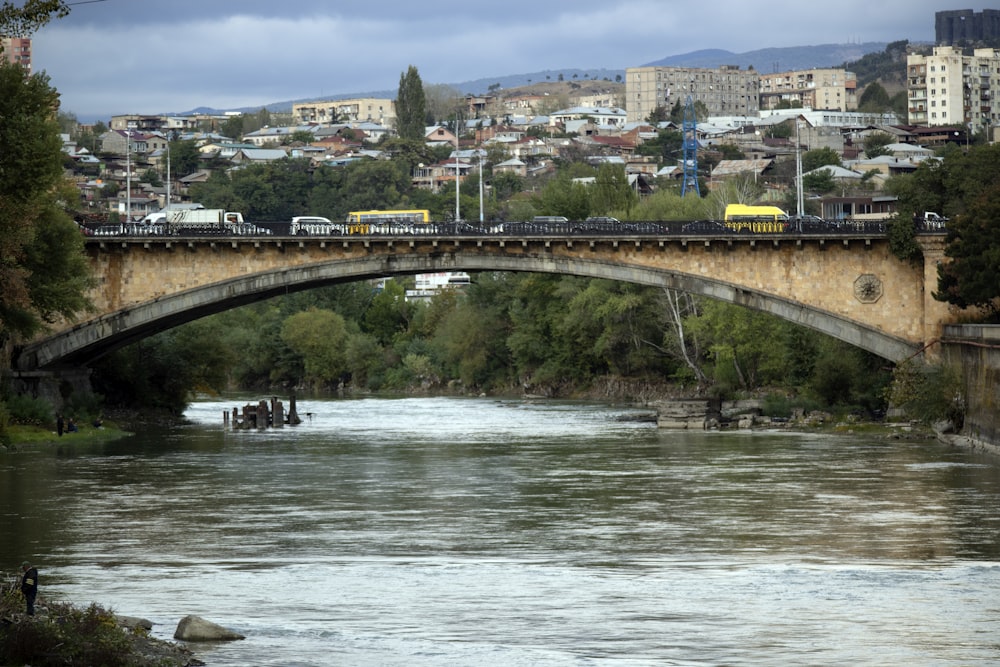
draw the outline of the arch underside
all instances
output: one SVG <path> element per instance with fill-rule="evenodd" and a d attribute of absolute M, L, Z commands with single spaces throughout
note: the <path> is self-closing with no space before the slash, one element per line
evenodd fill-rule
<path fill-rule="evenodd" d="M 666 288 L 717 299 L 770 313 L 789 321 L 821 332 L 895 362 L 919 353 L 920 346 L 858 322 L 800 303 L 724 282 L 672 271 L 625 264 L 572 258 L 462 254 L 429 254 L 375 256 L 358 259 L 339 260 L 246 275 L 160 298 L 81 323 L 68 330 L 25 347 L 17 357 L 16 366 L 20 371 L 85 366 L 106 354 L 144 338 L 202 317 L 277 296 L 339 283 L 409 274 L 445 271 L 489 271 L 555 273 L 605 279 Z"/>

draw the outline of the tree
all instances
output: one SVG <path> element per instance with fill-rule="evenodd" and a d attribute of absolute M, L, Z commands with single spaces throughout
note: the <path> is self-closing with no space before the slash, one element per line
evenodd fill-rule
<path fill-rule="evenodd" d="M 996 279 L 1000 272 L 1000 181 L 995 181 L 972 201 L 967 211 L 949 222 L 949 229 L 945 252 L 953 261 L 938 266 L 938 289 L 934 294 L 935 298 L 964 308 L 975 307 L 984 311 L 991 322 L 1000 321 L 1000 282 Z"/>
<path fill-rule="evenodd" d="M 870 159 L 889 154 L 889 150 L 886 147 L 894 142 L 894 138 L 886 132 L 876 132 L 865 137 L 863 145 L 866 158 Z"/>
<path fill-rule="evenodd" d="M 425 118 L 426 114 L 425 109 L 426 102 L 423 84 L 416 67 L 411 65 L 405 73 L 401 75 L 396 101 L 397 133 L 402 139 L 421 140 L 425 139 Z"/>
<path fill-rule="evenodd" d="M 176 177 L 190 174 L 198 169 L 200 154 L 195 140 L 185 140 L 181 141 L 173 141 L 169 142 L 169 157 L 172 177 Z"/>
<path fill-rule="evenodd" d="M 295 314 L 286 319 L 282 327 L 281 336 L 291 349 L 303 358 L 306 380 L 319 386 L 331 384 L 339 379 L 347 370 L 346 344 L 347 340 L 347 331 L 344 318 L 338 314 L 328 310 L 312 309 Z"/>
<path fill-rule="evenodd" d="M 600 166 L 590 194 L 590 213 L 600 215 L 607 214 L 613 211 L 629 211 L 638 198 L 636 194 L 629 184 L 627 175 L 622 165 L 604 164 Z"/>
<path fill-rule="evenodd" d="M 873 82 L 866 87 L 861 96 L 858 103 L 859 107 L 859 111 L 880 113 L 891 109 L 891 103 L 890 98 L 885 88 L 877 82 Z"/>
<path fill-rule="evenodd" d="M 20 8 L 7 0 L 0 4 L 0 35 L 7 37 L 22 37 L 30 35 L 48 23 L 52 18 L 63 18 L 71 12 L 65 0 L 25 0 Z"/>
<path fill-rule="evenodd" d="M 806 151 L 802 156 L 802 168 L 804 172 L 812 171 L 820 167 L 830 165 L 837 166 L 841 166 L 841 157 L 834 149 L 827 147 Z"/>
<path fill-rule="evenodd" d="M 28 75 L 22 66 L 1 62 L 0 67 L 0 286 L 0 345 L 11 338 L 29 336 L 37 332 L 52 313 L 72 314 L 81 303 L 86 271 L 84 263 L 69 263 L 70 254 L 83 252 L 79 245 L 56 246 L 53 241 L 73 224 L 52 204 L 57 201 L 75 202 L 78 196 L 75 192 L 57 194 L 63 174 L 60 129 L 54 112 L 58 107 L 58 95 L 44 74 Z M 52 276 L 47 276 L 45 260 L 32 261 L 42 247 L 52 247 L 57 254 L 53 261 L 63 263 L 69 272 L 58 271 Z M 46 3 L 32 2 L 25 9 Z M 1 11 L 8 12 L 6 4 Z"/>

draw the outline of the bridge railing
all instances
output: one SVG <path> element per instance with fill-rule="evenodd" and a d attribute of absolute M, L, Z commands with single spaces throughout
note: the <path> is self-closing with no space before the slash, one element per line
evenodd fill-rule
<path fill-rule="evenodd" d="M 600 237 L 654 237 L 745 238 L 755 236 L 823 236 L 886 235 L 890 223 L 886 221 L 792 221 L 785 231 L 765 234 L 731 229 L 719 220 L 696 220 L 692 221 L 584 221 L 549 222 L 520 221 L 472 222 L 389 223 L 350 227 L 346 225 L 333 226 L 330 235 L 307 234 L 311 237 L 343 238 L 348 237 L 426 236 L 449 237 L 563 237 L 583 236 Z M 210 229 L 186 230 L 161 224 L 128 223 L 91 225 L 87 228 L 97 237 L 204 237 L 208 236 L 291 237 L 290 221 L 248 223 L 237 229 Z M 915 230 L 919 233 L 944 234 L 946 229 L 938 225 L 916 225 Z M 360 230 L 367 233 L 354 233 Z"/>

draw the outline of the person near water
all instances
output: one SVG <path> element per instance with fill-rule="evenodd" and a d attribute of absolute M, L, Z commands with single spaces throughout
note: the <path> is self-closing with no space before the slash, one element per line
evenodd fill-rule
<path fill-rule="evenodd" d="M 36 568 L 31 565 L 29 561 L 22 562 L 22 569 L 23 573 L 21 583 L 21 591 L 25 598 L 26 602 L 26 613 L 30 616 L 34 616 L 34 606 L 37 595 L 38 587 L 38 573 Z"/>

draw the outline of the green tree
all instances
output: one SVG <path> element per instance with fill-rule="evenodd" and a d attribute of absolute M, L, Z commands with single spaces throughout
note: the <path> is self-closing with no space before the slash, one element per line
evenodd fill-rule
<path fill-rule="evenodd" d="M 288 317 L 282 327 L 281 336 L 291 349 L 302 357 L 304 366 L 305 380 L 319 387 L 335 383 L 347 370 L 346 344 L 348 336 L 344 318 L 338 314 L 327 310 L 311 309 Z"/>
<path fill-rule="evenodd" d="M 55 200 L 74 205 L 78 197 L 77 193 L 57 195 L 63 172 L 59 126 L 53 110 L 58 108 L 58 95 L 44 74 L 28 75 L 22 66 L 0 62 L 0 286 L 0 346 L 11 338 L 29 336 L 38 331 L 51 313 L 72 314 L 81 303 L 83 282 L 82 265 L 71 261 L 70 253 L 81 253 L 81 246 L 72 243 L 59 249 L 52 261 L 61 263 L 72 272 L 68 274 L 59 269 L 48 277 L 45 261 L 33 265 L 28 258 L 40 247 L 50 247 L 62 228 L 72 225 L 52 206 Z M 53 295 L 61 295 L 67 300 L 62 303 L 51 300 Z M 28 3 L 25 8 L 46 4 Z M 44 287 L 47 295 L 43 298 L 40 291 Z M 62 286 L 57 285 L 60 280 L 68 281 Z"/>
<path fill-rule="evenodd" d="M 391 345 L 396 336 L 406 331 L 413 316 L 413 305 L 405 301 L 405 290 L 399 281 L 386 279 L 383 289 L 374 296 L 369 307 L 364 316 L 363 328 L 365 332 L 370 333 L 382 346 Z"/>
<path fill-rule="evenodd" d="M 877 82 L 873 82 L 864 89 L 858 103 L 859 111 L 875 113 L 881 113 L 890 110 L 892 105 L 888 94 L 885 88 Z"/>
<path fill-rule="evenodd" d="M 0 35 L 8 37 L 25 37 L 35 32 L 55 18 L 63 18 L 70 13 L 69 4 L 63 0 L 26 0 L 19 6 L 5 0 L 0 6 Z"/>
<path fill-rule="evenodd" d="M 821 169 L 817 171 L 803 175 L 803 186 L 808 192 L 819 193 L 827 193 L 835 191 L 838 187 L 831 171 L 827 169 Z"/>
<path fill-rule="evenodd" d="M 405 73 L 401 73 L 396 102 L 397 132 L 402 139 L 419 140 L 424 140 L 426 124 L 425 95 L 422 81 L 416 67 L 411 65 Z"/>
<path fill-rule="evenodd" d="M 841 166 L 842 164 L 840 155 L 834 149 L 827 147 L 807 151 L 802 154 L 802 168 L 804 172 L 812 171 L 820 167 L 830 165 L 837 166 Z"/>
<path fill-rule="evenodd" d="M 945 253 L 953 260 L 938 266 L 938 288 L 934 295 L 936 299 L 965 308 L 972 306 L 981 309 L 991 322 L 1000 322 L 1000 252 L 1000 183 L 994 175 L 994 182 L 971 201 L 966 212 L 950 221 Z"/>
<path fill-rule="evenodd" d="M 182 141 L 171 141 L 169 144 L 169 157 L 172 177 L 177 177 L 187 175 L 192 173 L 198 169 L 200 154 L 195 140 L 184 140 Z"/>
<path fill-rule="evenodd" d="M 875 132 L 865 137 L 863 145 L 866 158 L 870 159 L 889 154 L 888 145 L 894 143 L 894 138 L 889 134 L 885 132 Z"/>
<path fill-rule="evenodd" d="M 613 211 L 629 211 L 639 198 L 629 184 L 627 175 L 622 165 L 603 164 L 599 168 L 594 184 L 591 188 L 590 197 L 590 214 L 605 215 Z"/>
<path fill-rule="evenodd" d="M 229 116 L 221 125 L 220 131 L 223 136 L 239 141 L 243 137 L 245 116 L 242 114 Z"/>

